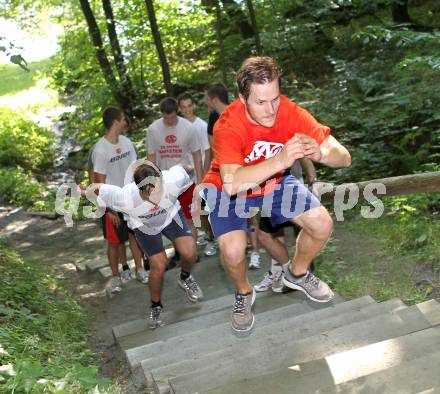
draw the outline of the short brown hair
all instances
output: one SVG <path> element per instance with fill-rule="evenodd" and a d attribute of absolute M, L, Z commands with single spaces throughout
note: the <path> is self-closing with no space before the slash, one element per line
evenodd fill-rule
<path fill-rule="evenodd" d="M 133 175 L 134 180 L 139 190 L 143 190 L 149 187 L 155 187 L 156 184 L 161 175 L 160 171 L 151 165 L 147 164 L 141 164 L 135 171 Z"/>
<path fill-rule="evenodd" d="M 281 83 L 281 70 L 274 59 L 270 57 L 250 57 L 243 62 L 237 73 L 236 78 L 239 92 L 246 100 L 249 96 L 252 83 L 262 84 L 269 83 L 277 79 Z"/>
<path fill-rule="evenodd" d="M 117 107 L 109 106 L 104 109 L 103 114 L 103 122 L 104 126 L 107 130 L 110 129 L 114 122 L 115 121 L 121 120 L 121 119 L 123 115 L 123 111 Z"/>
<path fill-rule="evenodd" d="M 175 99 L 171 97 L 166 97 L 161 101 L 159 106 L 160 110 L 161 113 L 170 114 L 178 111 L 178 107 L 177 103 Z"/>
<path fill-rule="evenodd" d="M 177 100 L 178 105 L 180 105 L 181 101 L 186 100 L 191 100 L 192 103 L 194 103 L 194 102 L 191 95 L 187 92 L 185 92 L 178 95 Z"/>
<path fill-rule="evenodd" d="M 224 104 L 227 105 L 229 104 L 229 97 L 227 87 L 222 83 L 212 83 L 208 85 L 207 85 L 205 89 L 206 89 L 206 93 L 210 99 L 217 98 Z"/>

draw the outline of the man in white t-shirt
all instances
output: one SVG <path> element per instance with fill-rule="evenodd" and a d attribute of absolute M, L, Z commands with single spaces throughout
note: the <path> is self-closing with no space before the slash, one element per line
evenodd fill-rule
<path fill-rule="evenodd" d="M 206 173 L 210 166 L 211 149 L 208 137 L 207 128 L 208 127 L 207 122 L 196 116 L 195 112 L 196 106 L 193 100 L 191 95 L 188 93 L 181 93 L 177 98 L 178 107 L 184 118 L 191 122 L 197 131 L 201 148 L 201 156 L 203 167 L 203 174 Z"/>
<path fill-rule="evenodd" d="M 179 200 L 184 214 L 192 226 L 193 235 L 195 236 L 195 229 L 192 223 L 191 206 L 195 184 L 199 183 L 203 177 L 203 173 L 198 132 L 191 122 L 181 117 L 177 116 L 178 106 L 175 99 L 169 97 L 162 100 L 160 104 L 160 110 L 162 117 L 154 122 L 148 127 L 146 143 L 148 154 L 148 160 L 158 166 L 160 170 L 167 170 L 176 165 L 182 165 L 184 169 L 188 172 L 193 183 L 186 191 L 179 196 Z M 193 160 L 188 160 L 189 155 Z"/>
<path fill-rule="evenodd" d="M 153 329 L 163 325 L 160 315 L 162 310 L 161 295 L 164 275 L 167 264 L 167 257 L 163 245 L 162 234 L 172 241 L 182 260 L 180 277 L 178 279 L 178 285 L 184 290 L 190 302 L 199 302 L 203 297 L 203 293 L 191 274 L 191 270 L 196 261 L 196 249 L 194 241 L 180 206 L 178 196 L 188 188 L 191 184 L 189 176 L 181 166 L 174 166 L 170 170 L 161 172 L 158 168 L 151 163 L 141 161 L 134 165 L 133 181 L 122 188 L 108 185 L 99 185 L 93 188 L 92 192 L 87 192 L 87 196 L 91 201 L 94 193 L 98 194 L 97 205 L 101 207 L 107 207 L 123 213 L 127 219 L 128 225 L 133 231 L 144 253 L 149 258 L 151 275 L 149 283 L 151 298 L 151 306 L 149 327 Z"/>
<path fill-rule="evenodd" d="M 177 98 L 179 110 L 186 120 L 187 119 L 196 128 L 198 135 L 201 148 L 200 150 L 203 167 L 203 177 L 210 168 L 211 160 L 211 151 L 207 131 L 207 122 L 196 116 L 194 112 L 196 107 L 191 95 L 188 93 L 182 93 Z M 192 220 L 190 223 L 192 231 L 195 236 L 196 240 L 198 240 L 198 232 Z M 192 157 L 186 156 L 191 160 L 192 160 Z M 203 227 L 206 231 L 206 226 Z"/>
<path fill-rule="evenodd" d="M 91 154 L 92 176 L 94 182 L 123 187 L 127 168 L 137 159 L 137 153 L 131 140 L 123 135 L 127 126 L 124 114 L 118 107 L 107 107 L 103 113 L 103 122 L 107 132 L 95 145 Z M 118 293 L 123 289 L 118 267 L 119 260 L 126 260 L 125 241 L 129 241 L 136 267 L 136 277 L 143 283 L 148 283 L 148 274 L 142 266 L 142 257 L 141 252 L 134 236 L 128 229 L 125 221 L 121 214 L 107 210 L 102 218 L 104 237 L 107 241 L 107 254 L 112 273 L 112 278 L 110 284 L 111 293 Z M 123 271 L 123 276 L 128 278 L 127 271 Z"/>

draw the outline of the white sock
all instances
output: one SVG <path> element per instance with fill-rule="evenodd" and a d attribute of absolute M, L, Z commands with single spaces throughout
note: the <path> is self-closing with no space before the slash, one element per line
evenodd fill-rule
<path fill-rule="evenodd" d="M 282 264 L 281 264 L 277 261 L 273 259 L 271 261 L 271 273 L 274 274 L 282 271 Z"/>

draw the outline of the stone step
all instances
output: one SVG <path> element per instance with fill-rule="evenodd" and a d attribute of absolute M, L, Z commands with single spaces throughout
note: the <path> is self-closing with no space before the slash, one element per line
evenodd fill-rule
<path fill-rule="evenodd" d="M 352 383 L 357 380 L 362 382 L 369 375 L 383 372 L 387 375 L 385 371 L 428 355 L 440 349 L 440 327 L 434 327 L 347 351 L 330 355 L 322 359 L 285 367 L 278 371 L 222 387 L 213 392 L 227 391 L 244 393 L 255 393 L 262 392 L 262 387 L 270 387 L 275 393 L 289 393 L 294 386 L 296 393 L 314 393 L 320 390 L 325 393 L 338 392 L 343 387 L 363 386 Z"/>
<path fill-rule="evenodd" d="M 230 319 L 231 310 L 233 302 L 233 296 L 226 296 L 224 306 L 219 310 L 210 310 L 200 302 L 197 310 L 191 306 L 174 310 L 172 313 L 164 314 L 164 320 L 168 324 L 159 329 L 151 330 L 146 327 L 148 322 L 145 318 L 143 324 L 144 329 L 136 333 L 118 338 L 118 342 L 121 349 L 126 350 L 161 340 L 168 340 L 174 337 L 180 336 L 184 333 L 193 332 L 223 323 Z M 257 294 L 257 307 L 255 312 L 259 314 L 275 309 L 278 311 L 272 318 L 279 320 L 289 313 L 288 309 L 282 308 L 285 306 L 290 306 L 298 304 L 299 308 L 294 313 L 305 313 L 316 309 L 318 307 L 304 300 L 298 291 L 287 294 L 275 294 L 271 292 Z M 337 297 L 335 302 L 343 301 Z M 207 302 L 212 306 L 213 302 Z"/>
<path fill-rule="evenodd" d="M 110 266 L 109 265 L 108 260 L 106 255 L 99 255 L 92 259 L 88 260 L 84 262 L 85 264 L 86 270 L 90 272 L 94 272 L 104 267 Z"/>
<path fill-rule="evenodd" d="M 316 394 L 324 394 L 337 393 L 346 394 L 357 393 L 374 394 L 378 393 L 385 394 L 411 394 L 415 393 L 424 394 L 431 394 L 440 393 L 440 376 L 439 372 L 440 358 L 440 353 L 436 347 L 432 349 L 433 352 L 419 358 L 402 363 L 394 367 L 368 375 L 352 381 L 341 384 L 335 387 L 317 391 Z"/>
<path fill-rule="evenodd" d="M 286 342 L 275 345 L 267 342 L 253 348 L 249 348 L 249 352 L 236 354 L 234 358 L 218 358 L 217 362 L 197 371 L 194 367 L 193 372 L 168 380 L 175 393 L 191 393 L 223 386 L 225 382 L 233 382 L 269 373 L 275 370 L 326 357 L 337 352 L 345 351 L 431 327 L 436 321 L 440 322 L 439 316 L 440 306 L 435 302 L 423 307 L 413 306 L 389 313 L 373 313 L 368 320 L 353 322 L 353 317 L 356 313 L 347 314 L 345 321 L 340 327 L 325 330 L 325 325 L 330 319 L 326 321 L 314 335 L 299 339 L 296 330 L 292 330 L 291 336 L 296 339 L 290 343 Z M 321 324 L 318 320 L 313 326 L 311 331 Z"/>
<path fill-rule="evenodd" d="M 229 298 L 229 302 L 225 311 L 227 317 L 218 324 L 211 327 L 198 327 L 198 331 L 181 332 L 179 336 L 147 344 L 143 343 L 138 346 L 126 350 L 126 356 L 131 368 L 136 367 L 143 360 L 155 356 L 159 356 L 167 352 L 174 352 L 177 346 L 180 353 L 183 349 L 182 342 L 185 342 L 185 347 L 197 347 L 199 342 L 207 341 L 213 344 L 218 343 L 218 341 L 213 342 L 211 338 L 226 338 L 231 336 L 230 319 L 228 315 L 231 313 L 232 302 L 233 298 Z M 258 299 L 255 304 L 255 311 L 257 314 L 256 323 L 260 326 L 266 325 L 283 319 L 285 315 L 294 315 L 312 310 L 326 309 L 341 302 L 340 296 L 335 297 L 335 301 L 327 305 L 314 303 L 305 300 L 301 293 L 297 292 L 293 292 L 286 294 L 271 294 L 268 292 L 257 295 Z M 366 303 L 375 303 L 369 296 L 363 301 Z M 276 310 L 281 307 L 287 307 L 281 313 Z"/>
<path fill-rule="evenodd" d="M 305 336 L 312 335 L 326 328 L 329 324 L 323 324 L 327 319 L 331 319 L 330 323 L 337 327 L 344 324 L 350 315 L 354 320 L 369 317 L 372 313 L 376 314 L 405 307 L 401 301 L 393 300 L 386 303 L 377 304 L 370 297 L 366 296 L 302 315 L 284 318 L 267 325 L 256 325 L 251 335 L 246 338 L 241 338 L 232 334 L 229 322 L 206 331 L 204 335 L 193 336 L 189 334 L 172 341 L 172 348 L 167 348 L 167 343 L 152 347 L 148 357 L 141 363 L 148 383 L 152 381 L 152 373 L 156 382 L 162 381 L 163 376 L 179 376 L 207 366 L 217 364 L 219 359 L 228 359 L 260 349 L 270 348 L 276 344 L 283 344 L 290 335 Z M 312 327 L 306 318 L 316 320 Z M 216 341 L 211 340 L 216 337 Z"/>
<path fill-rule="evenodd" d="M 108 279 L 112 276 L 112 272 L 106 257 L 105 258 L 105 264 L 103 264 L 104 258 L 99 257 L 89 262 L 91 263 L 86 263 L 86 267 L 88 267 L 88 270 L 93 271 L 97 270 L 102 278 L 103 280 Z M 134 274 L 135 271 L 135 266 L 134 259 L 128 256 L 127 263 Z M 174 256 L 175 252 L 173 247 L 165 249 L 165 251 L 168 259 Z M 122 270 L 121 266 L 119 266 L 119 270 Z"/>
<path fill-rule="evenodd" d="M 200 316 L 207 315 L 211 313 L 226 309 L 230 311 L 233 301 L 233 295 L 229 294 L 224 296 L 209 300 L 196 303 L 178 303 L 165 308 L 163 314 L 163 319 L 167 322 L 167 326 L 160 329 L 166 329 L 170 325 L 190 319 L 194 319 Z M 150 333 L 154 333 L 159 330 L 152 331 L 148 329 L 148 320 L 145 318 L 135 320 L 113 327 L 113 335 L 118 342 L 123 337 L 130 336 L 146 332 Z M 270 292 L 260 293 L 257 295 L 258 299 L 273 298 L 277 299 L 281 295 Z M 290 297 L 282 297 L 283 301 L 285 299 L 290 300 Z"/>

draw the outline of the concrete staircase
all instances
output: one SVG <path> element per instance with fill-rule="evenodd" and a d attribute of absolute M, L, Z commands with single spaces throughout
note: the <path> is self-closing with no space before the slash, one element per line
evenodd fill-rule
<path fill-rule="evenodd" d="M 434 299 L 411 307 L 396 298 L 378 304 L 369 296 L 347 301 L 338 296 L 329 305 L 310 302 L 302 293 L 292 292 L 284 294 L 262 293 L 257 295 L 254 312 L 256 316 L 254 329 L 249 335 L 235 335 L 230 328 L 230 315 L 233 302 L 233 286 L 218 262 L 218 257 L 204 258 L 195 266 L 194 275 L 205 292 L 205 301 L 191 305 L 175 282 L 180 270 L 174 268 L 166 273 L 163 294 L 165 326 L 154 330 L 147 328 L 148 288 L 134 280 L 127 284 L 121 294 L 108 300 L 108 314 L 116 325 L 111 329 L 132 370 L 141 371 L 152 393 L 222 393 L 231 394 L 352 393 L 373 394 L 392 393 L 401 394 L 412 393 L 428 394 L 440 393 L 440 305 Z M 97 274 L 107 280 L 109 272 L 105 255 L 85 262 L 78 269 Z M 252 284 L 261 280 L 264 270 L 248 271 Z M 171 249 L 167 249 L 170 256 L 175 252 Z"/>
<path fill-rule="evenodd" d="M 433 300 L 409 307 L 396 298 L 378 304 L 369 296 L 347 301 L 337 297 L 331 304 L 323 305 L 310 302 L 300 293 L 275 294 L 268 292 L 258 294 L 255 306 L 256 319 L 254 330 L 248 335 L 237 335 L 232 332 L 229 321 L 234 295 L 221 295 L 194 305 L 186 303 L 175 304 L 163 315 L 168 325 L 152 331 L 147 328 L 145 319 L 134 320 L 112 328 L 115 339 L 125 354 L 131 368 L 141 368 L 149 387 L 157 393 L 378 393 L 440 393 L 440 304 Z"/>

